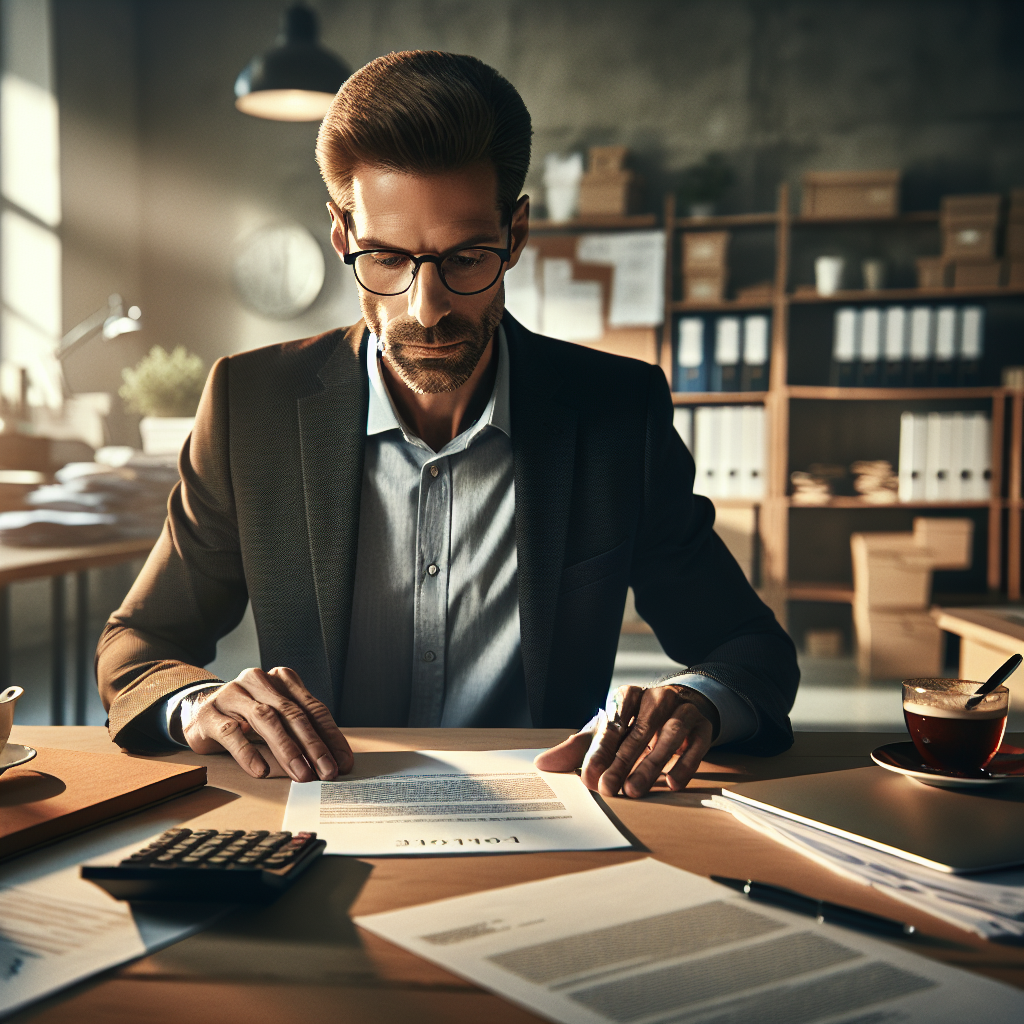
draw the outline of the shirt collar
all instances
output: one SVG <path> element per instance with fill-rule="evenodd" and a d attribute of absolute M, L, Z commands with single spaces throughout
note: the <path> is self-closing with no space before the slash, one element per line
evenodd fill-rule
<path fill-rule="evenodd" d="M 511 438 L 511 421 L 509 395 L 509 361 L 507 340 L 503 325 L 497 327 L 498 363 L 494 387 L 486 407 L 477 421 L 445 447 L 461 450 L 487 426 L 493 426 Z M 393 430 L 399 430 L 406 441 L 421 446 L 425 445 L 403 422 L 383 381 L 380 370 L 377 337 L 371 331 L 367 346 L 367 370 L 370 386 L 366 433 L 371 436 Z"/>

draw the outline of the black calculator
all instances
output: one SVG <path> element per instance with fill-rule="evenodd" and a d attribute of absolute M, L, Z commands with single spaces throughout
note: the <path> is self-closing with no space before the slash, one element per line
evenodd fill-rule
<path fill-rule="evenodd" d="M 92 863 L 81 866 L 81 877 L 95 883 L 119 900 L 238 903 L 270 902 L 323 854 L 326 844 L 312 832 L 224 831 L 175 828 L 165 832 L 148 845 L 115 864 Z"/>

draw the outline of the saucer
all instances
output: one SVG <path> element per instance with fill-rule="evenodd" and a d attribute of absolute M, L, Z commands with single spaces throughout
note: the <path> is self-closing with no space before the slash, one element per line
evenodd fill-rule
<path fill-rule="evenodd" d="M 24 764 L 36 757 L 37 751 L 29 746 L 9 742 L 0 753 L 0 775 L 8 769 Z"/>
<path fill-rule="evenodd" d="M 968 788 L 997 785 L 1015 779 L 1024 779 L 1024 750 L 1004 744 L 987 767 L 973 775 L 962 775 L 930 767 L 923 760 L 912 741 L 886 744 L 872 751 L 870 756 L 877 765 L 891 771 L 904 775 L 924 784 L 941 788 Z"/>

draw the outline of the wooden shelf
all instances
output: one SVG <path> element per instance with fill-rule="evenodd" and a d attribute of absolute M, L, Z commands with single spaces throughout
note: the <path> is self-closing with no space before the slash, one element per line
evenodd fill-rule
<path fill-rule="evenodd" d="M 764 402 L 768 396 L 768 392 L 761 391 L 753 392 L 673 392 L 672 399 L 674 405 L 705 405 L 728 404 L 759 404 Z"/>
<path fill-rule="evenodd" d="M 852 585 L 838 583 L 796 582 L 790 582 L 787 587 L 786 594 L 788 600 L 852 604 L 854 592 Z"/>
<path fill-rule="evenodd" d="M 654 214 L 636 214 L 638 215 L 615 216 L 611 215 L 603 216 L 578 217 L 569 221 L 559 222 L 538 219 L 530 221 L 530 230 L 544 232 L 563 232 L 568 233 L 599 229 L 640 229 L 657 227 L 659 218 Z"/>
<path fill-rule="evenodd" d="M 810 509 L 899 509 L 987 509 L 991 505 L 1001 506 L 1003 502 L 1002 498 L 965 501 L 927 501 L 895 502 L 884 504 L 873 503 L 856 496 L 833 496 L 826 504 L 808 504 L 795 502 L 790 496 L 789 503 L 791 508 Z"/>
<path fill-rule="evenodd" d="M 940 217 L 939 210 L 905 212 L 891 216 L 865 217 L 851 217 L 799 215 L 792 218 L 790 222 L 793 226 L 851 226 L 863 224 L 875 226 L 888 224 L 896 226 L 922 225 L 939 223 Z"/>
<path fill-rule="evenodd" d="M 749 301 L 726 300 L 718 302 L 701 303 L 681 301 L 673 301 L 669 306 L 672 312 L 687 313 L 728 312 L 735 312 L 765 310 L 772 310 L 774 303 L 772 299 Z"/>
<path fill-rule="evenodd" d="M 977 298 L 1012 298 L 1024 295 L 1024 288 L 1004 286 L 983 288 L 925 288 L 865 290 L 864 289 L 839 291 L 831 295 L 820 295 L 815 291 L 797 291 L 786 296 L 791 304 L 855 303 L 869 303 L 886 304 L 897 301 L 950 300 L 967 300 Z"/>
<path fill-rule="evenodd" d="M 990 399 L 1007 394 L 1007 389 L 1000 387 L 956 387 L 940 388 L 932 387 L 910 388 L 875 388 L 802 385 L 788 385 L 785 390 L 786 396 L 792 399 L 866 401 L 952 400 L 985 398 Z"/>
<path fill-rule="evenodd" d="M 677 218 L 672 222 L 675 228 L 691 230 L 700 230 L 704 229 L 713 230 L 729 227 L 743 227 L 770 226 L 776 224 L 779 220 L 779 214 L 775 212 L 723 215 L 715 215 L 704 217 L 687 217 Z"/>
<path fill-rule="evenodd" d="M 717 508 L 744 508 L 746 509 L 758 507 L 764 503 L 764 498 L 716 497 L 708 497 Z"/>

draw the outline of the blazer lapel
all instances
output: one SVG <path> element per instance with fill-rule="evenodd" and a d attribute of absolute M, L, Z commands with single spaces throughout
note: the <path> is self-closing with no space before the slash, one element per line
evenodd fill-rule
<path fill-rule="evenodd" d="M 509 350 L 517 564 L 522 657 L 531 717 L 535 727 L 544 723 L 545 692 L 568 526 L 575 455 L 577 410 L 560 402 L 552 373 L 546 372 L 538 354 L 531 353 L 531 335 L 506 313 L 503 319 Z"/>
<path fill-rule="evenodd" d="M 322 389 L 298 400 L 304 496 L 312 567 L 331 692 L 323 695 L 333 711 L 339 706 L 348 644 L 355 576 L 368 397 L 368 382 L 365 370 L 365 326 L 362 322 L 343 332 L 337 346 L 318 373 Z"/>

